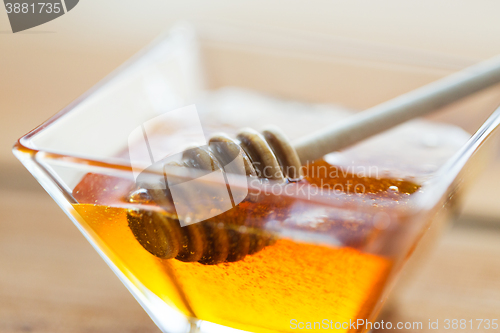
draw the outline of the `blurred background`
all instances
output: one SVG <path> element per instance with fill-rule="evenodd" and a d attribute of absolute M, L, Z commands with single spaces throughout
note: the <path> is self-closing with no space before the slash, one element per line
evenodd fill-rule
<path fill-rule="evenodd" d="M 0 206 L 2 211 L 0 223 L 0 332 L 159 332 L 148 317 L 68 219 L 32 177 L 12 155 L 11 148 L 16 140 L 70 103 L 177 21 L 216 22 L 289 31 L 300 31 L 309 36 L 340 41 L 347 45 L 365 42 L 380 46 L 412 51 L 454 60 L 448 67 L 453 71 L 500 53 L 500 26 L 498 22 L 500 3 L 492 0 L 424 0 L 409 2 L 391 0 L 369 1 L 231 1 L 178 1 L 82 0 L 72 11 L 53 21 L 23 32 L 12 34 L 6 12 L 0 9 Z M 426 321 L 430 318 L 454 318 L 461 319 L 492 318 L 500 312 L 500 247 L 497 243 L 500 235 L 500 207 L 497 189 L 500 184 L 500 159 L 496 159 L 472 187 L 465 201 L 462 216 L 441 240 L 431 257 L 387 314 L 394 321 Z M 487 95 L 480 102 L 493 111 L 500 101 Z M 463 117 L 467 123 L 473 115 L 469 114 Z M 485 115 L 477 115 L 479 124 Z"/>

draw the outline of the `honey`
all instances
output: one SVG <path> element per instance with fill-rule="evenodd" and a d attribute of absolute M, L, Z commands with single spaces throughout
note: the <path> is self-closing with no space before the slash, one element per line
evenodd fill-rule
<path fill-rule="evenodd" d="M 88 173 L 74 190 L 73 195 L 79 203 L 74 205 L 75 209 L 114 255 L 116 265 L 132 281 L 154 293 L 168 304 L 189 316 L 239 329 L 257 332 L 284 332 L 293 331 L 292 320 L 307 322 L 321 322 L 326 319 L 333 323 L 341 323 L 363 319 L 371 319 L 387 280 L 393 264 L 389 258 L 364 252 L 363 247 L 380 231 L 370 226 L 326 218 L 321 221 L 320 232 L 334 234 L 340 244 L 325 244 L 317 242 L 309 242 L 291 237 L 261 233 L 266 220 L 301 231 L 300 223 L 293 222 L 296 215 L 300 215 L 295 199 L 288 197 L 270 197 L 257 202 L 246 200 L 232 210 L 212 219 L 226 230 L 238 230 L 240 236 L 245 235 L 257 240 L 266 237 L 266 243 L 252 250 L 245 250 L 243 255 L 230 257 L 231 250 L 225 254 L 224 260 L 215 262 L 201 258 L 196 262 L 172 258 L 166 259 L 144 244 L 131 229 L 129 211 L 126 207 L 119 207 L 134 186 L 127 180 Z M 407 181 L 387 178 L 379 179 L 359 176 L 347 173 L 333 178 L 318 171 L 320 166 L 328 168 L 333 167 L 322 160 L 309 165 L 304 172 L 306 177 L 300 183 L 332 189 L 339 184 L 346 190 L 348 183 L 363 184 L 364 193 L 334 193 L 331 200 L 339 200 L 338 195 L 347 202 L 352 198 L 372 201 L 387 205 L 402 205 L 411 194 L 418 190 L 417 185 Z M 246 216 L 242 223 L 236 216 Z M 214 243 L 207 242 L 214 248 Z"/>

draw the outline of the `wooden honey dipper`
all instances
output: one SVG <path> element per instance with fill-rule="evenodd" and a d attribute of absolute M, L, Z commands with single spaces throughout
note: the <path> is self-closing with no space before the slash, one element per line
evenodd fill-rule
<path fill-rule="evenodd" d="M 195 147 L 185 151 L 183 155 L 182 166 L 214 171 L 232 160 L 240 153 L 244 157 L 246 176 L 265 178 L 280 182 L 301 180 L 301 165 L 318 159 L 330 152 L 344 148 L 414 118 L 422 116 L 436 110 L 441 107 L 500 82 L 500 56 L 497 56 L 364 111 L 356 114 L 331 126 L 299 139 L 292 145 L 281 131 L 275 127 L 268 128 L 261 134 L 251 129 L 244 129 L 239 132 L 236 141 L 223 134 L 214 135 L 209 141 L 208 148 Z M 200 262 L 204 264 L 215 264 L 226 261 L 235 261 L 243 259 L 247 254 L 255 253 L 272 242 L 272 236 L 264 234 L 247 234 L 236 229 L 226 229 L 217 221 L 217 217 L 181 228 L 176 220 L 152 211 L 143 211 L 139 213 L 128 213 L 129 225 L 136 238 L 146 250 L 158 257 L 166 259 L 174 258 L 188 262 Z M 131 194 L 130 202 L 153 201 L 161 206 L 168 205 L 168 191 L 146 191 L 139 189 Z"/>

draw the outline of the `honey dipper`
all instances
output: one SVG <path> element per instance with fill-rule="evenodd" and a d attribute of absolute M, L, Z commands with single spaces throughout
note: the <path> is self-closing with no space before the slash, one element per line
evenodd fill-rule
<path fill-rule="evenodd" d="M 246 176 L 266 178 L 276 181 L 300 181 L 301 164 L 316 160 L 329 153 L 346 147 L 411 119 L 422 116 L 455 101 L 500 82 L 500 56 L 497 56 L 376 106 L 352 116 L 331 126 L 301 138 L 291 144 L 283 133 L 276 127 L 269 128 L 260 133 L 250 129 L 242 129 L 234 140 L 223 134 L 214 135 L 206 148 L 192 148 L 184 152 L 182 165 L 205 170 L 215 170 L 225 165 L 241 153 L 244 158 Z M 223 227 L 217 217 L 181 228 L 176 220 L 156 212 L 143 211 L 128 213 L 129 225 L 136 238 L 144 248 L 156 256 L 164 259 L 175 258 L 188 262 L 200 262 L 204 264 L 215 264 L 226 261 L 235 261 L 243 259 L 247 254 L 255 253 L 273 241 L 272 237 L 263 233 L 257 234 L 246 234 L 238 229 L 228 229 Z M 132 193 L 129 199 L 133 202 L 153 201 L 161 206 L 168 205 L 169 192 L 139 189 Z M 232 224 L 238 225 L 238 221 L 232 220 Z M 236 215 L 231 219 L 239 219 Z"/>

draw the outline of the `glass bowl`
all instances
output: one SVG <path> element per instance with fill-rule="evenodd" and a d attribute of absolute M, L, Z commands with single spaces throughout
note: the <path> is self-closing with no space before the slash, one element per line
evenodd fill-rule
<path fill-rule="evenodd" d="M 234 138 L 241 126 L 259 129 L 270 123 L 278 126 L 292 139 L 470 65 L 466 60 L 412 50 L 339 40 L 296 32 L 203 24 L 179 24 L 77 100 L 17 142 L 13 152 L 67 214 L 163 332 L 287 332 L 306 327 L 361 332 L 376 328 L 377 316 L 404 267 L 429 248 L 429 242 L 457 210 L 464 187 L 488 160 L 500 120 L 500 110 L 493 112 L 499 93 L 490 89 L 463 100 L 426 119 L 413 121 L 339 152 L 333 152 L 318 161 L 307 161 L 302 179 L 283 182 L 227 173 L 229 163 L 208 172 L 195 168 L 165 168 L 175 159 L 163 160 L 167 154 L 181 159 L 187 145 L 203 146 L 214 133 L 223 132 Z"/>

